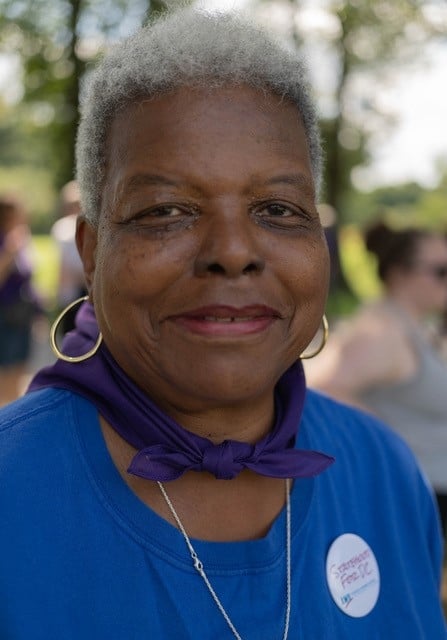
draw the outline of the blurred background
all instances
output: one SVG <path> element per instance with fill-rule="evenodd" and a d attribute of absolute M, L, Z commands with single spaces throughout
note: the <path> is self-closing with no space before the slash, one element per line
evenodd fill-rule
<path fill-rule="evenodd" d="M 240 10 L 255 17 L 290 43 L 305 50 L 320 110 L 326 157 L 325 185 L 321 194 L 322 210 L 333 255 L 333 275 L 328 317 L 349 313 L 360 301 L 376 296 L 379 287 L 370 257 L 364 251 L 358 230 L 379 216 L 394 226 L 423 225 L 442 230 L 447 229 L 447 90 L 447 3 L 443 0 L 352 0 L 204 0 L 194 3 L 211 10 Z M 106 47 L 134 30 L 151 16 L 177 3 L 155 0 L 0 0 L 0 191 L 14 192 L 26 202 L 32 231 L 35 266 L 33 278 L 49 312 L 56 304 L 59 250 L 49 231 L 60 214 L 60 188 L 73 178 L 73 153 L 79 101 L 90 66 Z"/>

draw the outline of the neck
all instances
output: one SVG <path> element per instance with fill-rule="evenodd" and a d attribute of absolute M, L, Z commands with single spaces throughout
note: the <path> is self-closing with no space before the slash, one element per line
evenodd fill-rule
<path fill-rule="evenodd" d="M 166 484 L 167 491 L 190 537 L 217 542 L 251 540 L 265 536 L 276 518 L 285 504 L 285 480 L 262 476 L 246 470 L 231 480 L 218 480 L 207 472 L 188 472 L 179 478 Z M 100 422 L 106 444 L 113 461 L 123 480 L 142 502 L 173 525 L 176 525 L 156 483 L 128 473 L 127 470 L 136 450 L 119 436 L 117 432 L 101 417 Z"/>
<path fill-rule="evenodd" d="M 269 395 L 251 402 L 245 402 L 239 406 L 237 405 L 210 407 L 202 408 L 193 412 L 176 406 L 163 407 L 166 413 L 185 429 L 201 437 L 209 439 L 214 444 L 219 444 L 225 440 L 230 439 L 251 444 L 255 443 L 265 436 L 273 426 L 274 420 L 274 398 L 273 392 Z"/>

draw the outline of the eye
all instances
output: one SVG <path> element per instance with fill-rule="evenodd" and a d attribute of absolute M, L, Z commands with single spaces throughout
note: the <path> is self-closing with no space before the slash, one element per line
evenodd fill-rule
<path fill-rule="evenodd" d="M 275 217 L 279 217 L 283 218 L 286 217 L 290 217 L 296 215 L 291 209 L 291 208 L 285 205 L 277 203 L 271 203 L 273 204 L 268 204 L 263 207 L 258 213 L 262 215 L 263 213 L 269 216 Z"/>
<path fill-rule="evenodd" d="M 164 218 L 175 218 L 184 215 L 186 212 L 181 208 L 175 205 L 162 205 L 164 206 L 159 206 L 146 211 L 143 211 L 135 217 L 138 219 L 145 217 Z"/>
<path fill-rule="evenodd" d="M 302 228 L 311 223 L 312 216 L 304 211 L 299 206 L 290 203 L 274 201 L 259 203 L 252 211 L 259 224 L 267 225 L 272 227 L 283 228 Z"/>
<path fill-rule="evenodd" d="M 196 217 L 196 210 L 192 207 L 187 205 L 171 204 L 159 204 L 140 211 L 134 214 L 127 223 L 133 225 L 141 227 L 152 227 L 169 226 L 181 224 L 186 224 Z"/>

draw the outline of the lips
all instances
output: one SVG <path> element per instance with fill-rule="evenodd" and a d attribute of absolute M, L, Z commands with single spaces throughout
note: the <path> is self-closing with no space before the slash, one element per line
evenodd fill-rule
<path fill-rule="evenodd" d="M 216 322 L 230 323 L 233 322 L 241 322 L 251 320 L 259 316 L 254 316 L 226 317 L 223 318 L 214 316 L 205 316 L 204 319 L 205 321 Z"/>
<path fill-rule="evenodd" d="M 263 317 L 267 316 L 274 317 L 280 317 L 280 313 L 274 309 L 264 305 L 252 305 L 241 307 L 236 307 L 224 305 L 213 305 L 191 310 L 180 315 L 184 317 L 205 318 L 210 318 L 218 320 L 225 320 L 234 319 L 243 320 L 249 318 Z"/>
<path fill-rule="evenodd" d="M 191 310 L 170 318 L 179 326 L 193 333 L 208 336 L 241 336 L 263 332 L 277 320 L 281 318 L 281 314 L 273 308 L 263 305 L 252 305 L 241 307 L 236 307 L 225 305 L 212 305 Z"/>

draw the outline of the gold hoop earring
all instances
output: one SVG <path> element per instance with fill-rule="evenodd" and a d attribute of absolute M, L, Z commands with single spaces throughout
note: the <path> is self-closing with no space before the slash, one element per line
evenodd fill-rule
<path fill-rule="evenodd" d="M 100 332 L 94 347 L 84 354 L 77 356 L 69 356 L 62 353 L 56 343 L 56 335 L 58 327 L 67 312 L 77 305 L 89 299 L 88 295 L 77 299 L 71 303 L 61 312 L 52 325 L 50 333 L 50 343 L 53 351 L 58 358 L 66 362 L 75 363 L 83 362 L 97 353 L 102 341 L 102 333 Z"/>
<path fill-rule="evenodd" d="M 322 351 L 326 344 L 328 339 L 329 333 L 329 327 L 327 319 L 325 313 L 322 318 L 322 322 L 323 334 L 322 341 L 318 348 L 314 351 L 307 355 L 300 355 L 300 360 L 306 359 L 310 359 L 316 356 Z"/>

